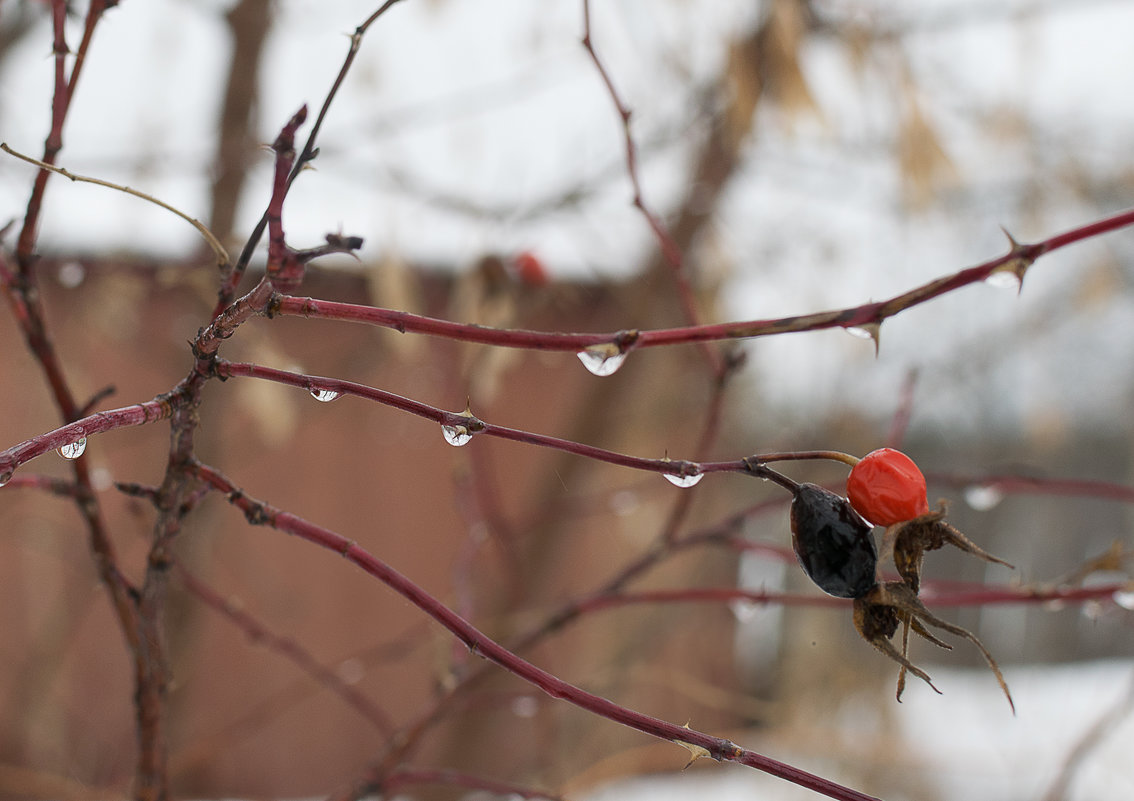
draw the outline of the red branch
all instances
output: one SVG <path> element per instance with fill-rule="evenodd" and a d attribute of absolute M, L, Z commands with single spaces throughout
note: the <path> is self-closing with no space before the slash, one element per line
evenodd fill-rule
<path fill-rule="evenodd" d="M 658 243 L 665 260 L 671 267 L 677 286 L 678 296 L 687 322 L 691 325 L 699 325 L 700 318 L 685 268 L 684 257 L 681 249 L 657 214 L 648 207 L 645 201 L 638 170 L 636 145 L 630 127 L 632 113 L 622 99 L 609 72 L 593 46 L 590 6 L 589 0 L 583 0 L 582 7 L 584 33 L 581 41 L 604 84 L 619 117 L 623 133 L 626 167 L 633 191 L 633 204 L 645 218 Z M 715 351 L 705 346 L 704 351 L 708 363 L 715 374 L 720 375 L 725 368 L 723 361 Z"/>
<path fill-rule="evenodd" d="M 850 307 L 804 315 L 662 329 L 605 333 L 567 333 L 493 328 L 447 321 L 395 310 L 300 297 L 278 296 L 270 303 L 269 314 L 323 318 L 363 323 L 391 329 L 404 333 L 415 333 L 489 345 L 536 350 L 577 352 L 592 346 L 614 345 L 624 352 L 639 348 L 750 338 L 833 328 L 857 328 L 877 325 L 901 312 L 963 287 L 983 281 L 995 272 L 1010 269 L 1021 273 L 1036 259 L 1059 248 L 1098 235 L 1134 225 L 1134 208 L 1029 245 L 1015 243 L 1007 254 L 934 280 L 891 298 Z"/>
<path fill-rule="evenodd" d="M 0 452 L 0 484 L 6 482 L 18 467 L 34 458 L 91 435 L 121 428 L 141 425 L 168 418 L 172 412 L 172 406 L 168 396 L 160 396 L 154 400 L 117 409 L 91 414 L 76 421 L 30 439 Z"/>
<path fill-rule="evenodd" d="M 292 291 L 298 287 L 302 280 L 304 272 L 304 264 L 286 244 L 282 222 L 283 204 L 290 186 L 289 178 L 296 160 L 294 141 L 296 132 L 307 118 L 307 108 L 304 104 L 293 116 L 283 128 L 273 144 L 273 149 L 276 154 L 273 190 L 266 214 L 269 238 L 267 273 L 274 287 L 283 291 Z"/>
<path fill-rule="evenodd" d="M 316 157 L 318 150 L 315 144 L 329 110 L 353 64 L 367 30 L 384 14 L 401 0 L 387 0 L 357 27 L 351 36 L 348 52 L 325 98 L 306 141 L 287 178 L 287 186 L 290 187 L 304 166 Z M 232 302 L 239 284 L 267 225 L 269 215 L 266 210 L 246 242 L 238 259 L 228 272 L 223 275 L 213 316 L 217 316 Z"/>
<path fill-rule="evenodd" d="M 217 471 L 199 463 L 194 467 L 198 477 L 226 495 L 229 501 L 241 510 L 252 524 L 265 525 L 296 536 L 338 554 L 381 581 L 443 626 L 471 651 L 535 686 L 550 696 L 654 737 L 703 749 L 713 759 L 738 762 L 836 799 L 859 801 L 868 801 L 871 797 L 823 778 L 741 747 L 729 741 L 637 712 L 566 682 L 518 656 L 490 638 L 418 585 L 352 541 L 332 531 L 250 497 Z"/>
<path fill-rule="evenodd" d="M 226 617 L 245 633 L 249 640 L 262 645 L 284 656 L 319 684 L 340 697 L 351 707 L 386 736 L 392 735 L 394 726 L 384 711 L 368 697 L 342 680 L 333 670 L 319 663 L 309 651 L 293 639 L 276 634 L 251 615 L 228 601 L 190 571 L 178 559 L 175 566 L 185 587 L 204 603 Z"/>
<path fill-rule="evenodd" d="M 597 594 L 577 604 L 578 613 L 583 613 L 629 605 L 679 603 L 702 603 L 725 604 L 740 602 L 761 605 L 824 607 L 851 609 L 851 602 L 845 599 L 813 593 L 793 593 L 747 590 L 730 587 L 688 588 L 619 593 Z M 926 581 L 922 586 L 921 599 L 931 606 L 956 608 L 979 606 L 1059 602 L 1076 603 L 1095 600 L 1113 602 L 1116 594 L 1131 591 L 1129 584 L 1115 583 L 1083 587 L 1001 586 L 976 585 L 960 589 L 950 588 L 951 584 Z"/>
<path fill-rule="evenodd" d="M 1006 494 L 1027 494 L 1090 497 L 1121 502 L 1134 502 L 1134 487 L 1113 482 L 1075 479 L 1039 477 L 1003 474 L 992 474 L 968 476 L 927 472 L 926 476 L 930 481 L 960 488 L 978 487 Z"/>

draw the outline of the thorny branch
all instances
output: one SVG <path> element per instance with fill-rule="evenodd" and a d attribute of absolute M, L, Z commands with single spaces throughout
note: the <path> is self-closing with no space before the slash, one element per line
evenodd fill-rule
<path fill-rule="evenodd" d="M 414 333 L 497 346 L 535 350 L 579 352 L 588 348 L 613 346 L 623 353 L 642 348 L 715 341 L 743 339 L 833 328 L 847 329 L 877 327 L 890 317 L 966 286 L 984 281 L 993 273 L 1009 271 L 1022 277 L 1030 265 L 1042 256 L 1079 241 L 1134 225 L 1134 208 L 1028 245 L 1013 242 L 1009 253 L 939 278 L 887 299 L 834 310 L 783 317 L 661 329 L 604 333 L 570 333 L 494 328 L 458 323 L 395 310 L 323 300 L 282 295 L 274 298 L 269 309 L 270 314 L 320 318 L 356 322 L 388 328 L 403 333 Z"/>
<path fill-rule="evenodd" d="M 590 0 L 582 0 L 583 26 L 582 44 L 605 86 L 619 117 L 623 133 L 626 167 L 633 191 L 632 203 L 645 218 L 658 243 L 665 260 L 671 267 L 686 320 L 691 325 L 698 325 L 700 318 L 685 266 L 684 254 L 658 215 L 647 205 L 639 177 L 637 146 L 630 127 L 632 114 L 620 95 L 609 72 L 595 48 L 592 39 L 591 9 Z M 725 368 L 719 354 L 707 346 L 702 349 L 707 363 L 716 375 L 720 375 Z"/>
<path fill-rule="evenodd" d="M 612 348 L 620 355 L 637 348 L 713 342 L 838 327 L 877 330 L 887 318 L 1004 270 L 1022 279 L 1034 260 L 1059 248 L 1134 224 L 1132 209 L 1025 246 L 1011 239 L 1009 253 L 884 300 L 832 311 L 771 319 L 700 325 L 680 248 L 644 197 L 637 168 L 637 148 L 630 127 L 631 114 L 592 42 L 590 0 L 583 0 L 584 45 L 620 117 L 634 204 L 646 219 L 674 273 L 688 326 L 665 329 L 584 334 L 483 328 L 385 309 L 282 294 L 298 290 L 308 260 L 330 252 L 351 252 L 362 244 L 356 237 L 328 237 L 327 245 L 301 252 L 288 246 L 282 226 L 282 205 L 295 178 L 317 155 L 316 139 L 369 27 L 399 0 L 387 0 L 354 31 L 345 60 L 322 105 L 304 147 L 296 153 L 294 137 L 306 118 L 305 107 L 290 120 L 277 139 L 272 199 L 236 263 L 230 266 L 214 237 L 194 219 L 145 194 L 55 167 L 65 122 L 98 20 L 115 0 L 91 0 L 81 40 L 69 73 L 65 32 L 66 2 L 51 0 L 55 80 L 50 127 L 41 161 L 2 149 L 39 167 L 15 249 L 15 269 L 0 255 L 0 280 L 30 348 L 44 370 L 65 424 L 0 452 L 0 484 L 43 489 L 75 499 L 89 531 L 92 551 L 133 657 L 139 748 L 135 793 L 141 799 L 166 799 L 168 792 L 164 699 L 168 685 L 164 610 L 169 570 L 179 565 L 172 551 L 183 521 L 203 496 L 206 486 L 221 492 L 253 523 L 291 533 L 339 554 L 410 601 L 475 653 L 557 698 L 644 733 L 697 749 L 717 760 L 737 761 L 838 799 L 864 799 L 868 796 L 709 735 L 644 715 L 568 683 L 520 657 L 517 653 L 587 612 L 622 604 L 683 602 L 846 603 L 829 599 L 714 587 L 631 593 L 623 589 L 632 579 L 681 550 L 711 541 L 745 548 L 729 526 L 681 537 L 676 533 L 685 507 L 676 507 L 664 539 L 590 595 L 568 603 L 508 648 L 494 641 L 410 579 L 343 536 L 248 496 L 227 478 L 196 460 L 194 440 L 202 387 L 212 378 L 254 377 L 302 388 L 357 395 L 468 433 L 550 448 L 630 468 L 685 477 L 712 472 L 772 472 L 763 465 L 780 459 L 837 458 L 832 452 L 759 455 L 732 461 L 705 462 L 646 459 L 482 421 L 468 412 L 452 412 L 356 383 L 222 360 L 217 356 L 224 341 L 253 316 L 293 315 L 361 322 L 396 330 L 505 347 L 560 351 Z M 47 331 L 36 283 L 35 240 L 47 181 L 51 173 L 132 193 L 177 213 L 195 225 L 217 253 L 222 272 L 216 312 L 192 343 L 195 362 L 192 371 L 171 391 L 148 402 L 92 414 L 74 400 Z M 153 501 L 158 511 L 142 584 L 136 586 L 121 573 L 92 488 L 85 458 L 74 462 L 75 482 L 11 474 L 27 461 L 83 437 L 169 419 L 172 437 L 162 485 L 137 492 Z M 489 782 L 450 771 L 412 771 L 396 762 L 478 672 L 470 671 L 421 718 L 405 729 L 376 780 L 376 790 L 426 782 L 554 798 L 523 787 Z M 378 708 L 340 683 L 303 650 L 232 607 L 182 568 L 182 579 L 202 600 L 333 688 L 387 733 L 392 725 Z M 1128 590 L 1127 585 L 937 589 L 927 581 L 924 596 L 938 606 L 1099 599 Z M 268 276 L 239 300 L 235 292 L 266 228 L 269 232 Z M 727 365 L 707 346 L 704 350 L 721 383 L 705 425 L 704 444 L 711 440 Z M 1093 487 L 1107 497 L 1130 500 L 1129 487 Z M 989 477 L 982 483 L 1017 490 L 1010 477 Z M 1092 487 L 1064 481 L 1062 490 L 1090 492 Z"/>
<path fill-rule="evenodd" d="M 729 741 L 637 712 L 575 686 L 525 660 L 492 639 L 455 613 L 424 589 L 349 539 L 249 496 L 221 474 L 206 465 L 196 463 L 195 474 L 223 494 L 255 525 L 265 525 L 296 536 L 338 554 L 381 581 L 447 629 L 471 651 L 535 686 L 550 696 L 652 736 L 704 750 L 704 755 L 719 761 L 736 761 L 836 799 L 865 801 L 871 797 L 739 746 Z"/>
<path fill-rule="evenodd" d="M 361 46 L 362 40 L 369 28 L 392 7 L 402 0 L 386 0 L 383 4 L 356 28 L 351 37 L 347 54 L 325 98 L 302 150 L 292 165 L 287 176 L 285 192 L 289 189 L 301 170 L 319 155 L 316 142 L 331 106 L 348 75 Z M 268 224 L 268 211 L 266 210 L 246 242 L 237 260 L 230 270 L 222 271 L 220 288 L 214 313 L 214 317 L 221 313 L 232 301 L 239 285 Z"/>

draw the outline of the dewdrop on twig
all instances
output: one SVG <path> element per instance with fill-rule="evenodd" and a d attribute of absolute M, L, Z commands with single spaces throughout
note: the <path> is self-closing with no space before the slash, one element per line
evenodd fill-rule
<path fill-rule="evenodd" d="M 76 441 L 63 445 L 58 450 L 59 455 L 66 459 L 71 460 L 78 459 L 84 452 L 86 447 L 87 441 L 85 436 Z"/>
<path fill-rule="evenodd" d="M 465 410 L 454 415 L 459 418 L 464 418 L 461 422 L 455 421 L 443 422 L 441 426 L 443 437 L 447 443 L 456 447 L 460 447 L 468 444 L 476 432 L 484 429 L 485 424 L 474 415 L 467 404 Z"/>
<path fill-rule="evenodd" d="M 603 377 L 612 375 L 622 366 L 627 354 L 617 345 L 613 343 L 601 343 L 589 346 L 578 352 L 577 356 L 589 372 L 597 376 Z"/>
<path fill-rule="evenodd" d="M 662 474 L 670 483 L 680 488 L 689 488 L 694 486 L 700 482 L 704 476 L 699 467 L 687 462 L 674 462 L 675 472 L 666 472 Z M 667 455 L 663 460 L 665 462 L 671 462 Z"/>
<path fill-rule="evenodd" d="M 310 392 L 312 397 L 321 402 L 328 403 L 341 397 L 341 393 L 333 390 L 316 387 L 311 387 Z"/>

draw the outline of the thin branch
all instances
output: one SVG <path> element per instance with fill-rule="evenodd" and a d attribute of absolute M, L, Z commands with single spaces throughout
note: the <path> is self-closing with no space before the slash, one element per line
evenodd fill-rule
<path fill-rule="evenodd" d="M 1029 476 L 1006 474 L 963 475 L 927 472 L 926 476 L 930 481 L 957 488 L 978 488 L 990 490 L 1003 495 L 1018 494 L 1082 497 L 1089 497 L 1120 502 L 1134 502 L 1134 486 L 1105 481 Z"/>
<path fill-rule="evenodd" d="M 118 0 L 91 0 L 88 6 L 83 35 L 69 77 L 66 72 L 66 57 L 70 52 L 65 39 L 67 4 L 64 0 L 51 0 L 54 37 L 53 42 L 53 54 L 55 62 L 55 77 L 51 126 L 44 145 L 43 163 L 53 164 L 63 145 L 62 131 L 95 30 L 105 10 L 116 5 Z M 49 172 L 43 168 L 37 174 L 28 203 L 17 245 L 17 258 L 22 276 L 29 278 L 32 272 L 33 255 L 41 210 Z"/>
<path fill-rule="evenodd" d="M 194 469 L 198 477 L 226 495 L 229 502 L 241 510 L 251 524 L 268 526 L 293 535 L 340 555 L 383 583 L 438 622 L 474 653 L 533 685 L 553 698 L 566 701 L 580 708 L 651 736 L 698 749 L 715 760 L 738 762 L 835 799 L 868 801 L 871 797 L 852 789 L 741 747 L 729 741 L 635 711 L 564 681 L 520 657 L 484 634 L 414 582 L 347 538 L 247 495 L 228 479 L 210 467 L 197 463 Z"/>
<path fill-rule="evenodd" d="M 282 655 L 319 684 L 337 695 L 385 736 L 391 736 L 395 728 L 386 713 L 368 697 L 342 680 L 335 671 L 319 663 L 309 651 L 293 639 L 274 633 L 252 615 L 229 602 L 185 567 L 183 561 L 177 560 L 174 564 L 185 587 L 202 602 L 227 618 L 245 633 L 249 640 Z"/>
<path fill-rule="evenodd" d="M 568 333 L 496 328 L 457 323 L 389 309 L 292 296 L 276 296 L 267 311 L 269 316 L 280 315 L 323 318 L 362 323 L 392 329 L 402 333 L 415 333 L 489 345 L 535 350 L 580 352 L 588 348 L 610 346 L 623 353 L 639 348 L 750 338 L 833 328 L 861 328 L 880 325 L 887 319 L 909 309 L 966 286 L 984 281 L 993 273 L 1007 271 L 1022 275 L 1036 259 L 1059 248 L 1096 236 L 1134 225 L 1134 208 L 1029 245 L 1017 243 L 1004 255 L 929 282 L 887 299 L 839 309 L 802 315 L 652 330 L 626 330 L 609 333 Z"/>
<path fill-rule="evenodd" d="M 592 36 L 590 0 L 582 0 L 583 34 L 581 42 L 604 84 L 619 117 L 623 134 L 626 168 L 633 191 L 633 205 L 641 212 L 655 237 L 665 260 L 670 266 L 677 285 L 678 297 L 687 322 L 694 327 L 700 323 L 700 315 L 697 309 L 692 288 L 689 282 L 682 251 L 661 219 L 646 203 L 639 176 L 637 147 L 630 126 L 632 113 L 621 97 L 608 70 L 595 49 Z M 714 374 L 720 375 L 725 368 L 720 355 L 704 343 L 703 351 L 707 362 Z"/>
<path fill-rule="evenodd" d="M 838 451 L 808 451 L 759 454 L 733 460 L 697 462 L 689 460 L 638 457 L 561 438 L 493 424 L 479 419 L 466 410 L 459 412 L 450 411 L 380 389 L 342 379 L 302 374 L 255 364 L 229 361 L 217 358 L 211 368 L 219 378 L 244 377 L 262 379 L 303 389 L 311 393 L 326 392 L 363 398 L 424 418 L 445 427 L 460 428 L 473 437 L 482 435 L 556 450 L 628 468 L 681 477 L 710 473 L 739 472 L 765 477 L 789 487 L 793 483 L 763 465 L 768 462 L 795 460 L 831 460 L 852 464 L 858 459 Z M 0 468 L 4 464 L 0 453 Z"/>
<path fill-rule="evenodd" d="M 811 607 L 850 608 L 849 600 L 813 593 L 795 593 L 749 590 L 732 587 L 712 587 L 708 588 L 687 588 L 631 592 L 616 592 L 593 595 L 575 605 L 580 614 L 629 605 L 687 603 L 731 604 L 739 601 L 757 605 L 802 606 Z M 1130 585 L 1117 583 L 1084 587 L 996 586 L 979 585 L 964 589 L 939 589 L 933 581 L 927 581 L 922 587 L 921 599 L 931 606 L 957 608 L 1020 604 L 1041 604 L 1053 602 L 1081 603 L 1088 601 L 1113 601 L 1115 594 L 1130 591 Z"/>
<path fill-rule="evenodd" d="M 228 255 L 219 241 L 205 225 L 193 217 L 156 197 L 132 188 L 101 179 L 77 174 L 18 152 L 5 143 L 0 143 L 0 150 L 26 162 L 57 174 L 73 182 L 88 183 L 118 191 L 138 198 L 158 206 L 178 216 L 194 227 L 201 235 L 217 257 L 218 266 L 223 269 L 228 263 Z"/>
<path fill-rule="evenodd" d="M 1134 675 L 1132 675 L 1122 696 L 1106 709 L 1084 733 L 1068 754 L 1056 777 L 1043 797 L 1043 801 L 1063 801 L 1067 796 L 1068 790 L 1080 770 L 1085 764 L 1092 751 L 1098 747 L 1134 710 Z"/>
<path fill-rule="evenodd" d="M 168 418 L 172 414 L 173 406 L 169 395 L 163 395 L 153 400 L 112 410 L 97 412 L 55 429 L 27 440 L 0 452 L 0 484 L 10 479 L 13 471 L 23 464 L 39 456 L 92 435 L 122 428 L 141 425 Z"/>
<path fill-rule="evenodd" d="M 302 169 L 318 155 L 318 149 L 315 144 L 329 110 L 353 64 L 367 30 L 387 11 L 401 0 L 387 0 L 358 26 L 351 36 L 347 54 L 318 113 L 303 149 L 294 163 L 287 179 L 288 189 Z M 268 223 L 268 211 L 266 210 L 246 242 L 237 261 L 230 270 L 222 274 L 222 282 L 213 316 L 217 316 L 232 302 L 239 284 Z"/>

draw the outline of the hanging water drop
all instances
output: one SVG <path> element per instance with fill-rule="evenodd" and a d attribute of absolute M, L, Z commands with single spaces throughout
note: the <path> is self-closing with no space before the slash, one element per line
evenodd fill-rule
<path fill-rule="evenodd" d="M 868 322 L 858 326 L 850 326 L 843 328 L 847 333 L 857 338 L 869 340 L 873 341 L 877 355 L 880 348 L 880 342 L 881 324 L 877 322 Z"/>
<path fill-rule="evenodd" d="M 729 608 L 737 622 L 742 624 L 752 620 L 760 609 L 760 605 L 751 600 L 742 598 L 731 601 L 728 603 Z"/>
<path fill-rule="evenodd" d="M 1120 590 L 1115 592 L 1112 597 L 1115 604 L 1124 609 L 1134 611 L 1134 589 L 1129 590 Z"/>
<path fill-rule="evenodd" d="M 84 452 L 86 447 L 87 441 L 85 436 L 74 442 L 63 445 L 58 450 L 59 455 L 66 459 L 73 460 L 79 458 Z"/>
<path fill-rule="evenodd" d="M 468 444 L 475 433 L 485 430 L 486 424 L 474 415 L 466 402 L 466 408 L 461 412 L 448 414 L 443 420 L 441 426 L 443 436 L 446 442 L 453 446 L 460 447 Z"/>
<path fill-rule="evenodd" d="M 671 483 L 678 487 L 685 488 L 692 487 L 701 481 L 704 474 L 698 471 L 684 474 L 670 473 L 663 473 L 663 476 Z"/>
<path fill-rule="evenodd" d="M 618 370 L 626 359 L 626 352 L 614 343 L 602 343 L 590 346 L 578 352 L 577 356 L 589 372 L 600 377 L 610 376 Z"/>
<path fill-rule="evenodd" d="M 1096 599 L 1092 599 L 1085 602 L 1082 606 L 1080 612 L 1084 619 L 1093 622 L 1101 619 L 1104 612 L 1104 607 L 1102 603 Z"/>
<path fill-rule="evenodd" d="M 309 390 L 312 397 L 321 402 L 328 403 L 335 400 L 341 396 L 341 393 L 336 391 L 317 387 L 313 387 Z"/>
<path fill-rule="evenodd" d="M 994 485 L 971 485 L 963 491 L 964 501 L 973 509 L 979 511 L 989 511 L 998 505 L 1004 497 L 1004 493 Z"/>
<path fill-rule="evenodd" d="M 468 444 L 471 440 L 473 435 L 466 426 L 460 425 L 442 425 L 442 431 L 444 439 L 447 443 L 456 447 L 460 447 Z"/>
<path fill-rule="evenodd" d="M 0 487 L 2 487 L 8 483 L 11 479 L 14 474 L 10 471 L 0 474 Z"/>
<path fill-rule="evenodd" d="M 1022 286 L 1022 279 L 1021 275 L 1011 268 L 1008 269 L 1000 268 L 990 273 L 985 279 L 985 283 L 995 288 L 1013 290 L 1019 291 Z"/>

